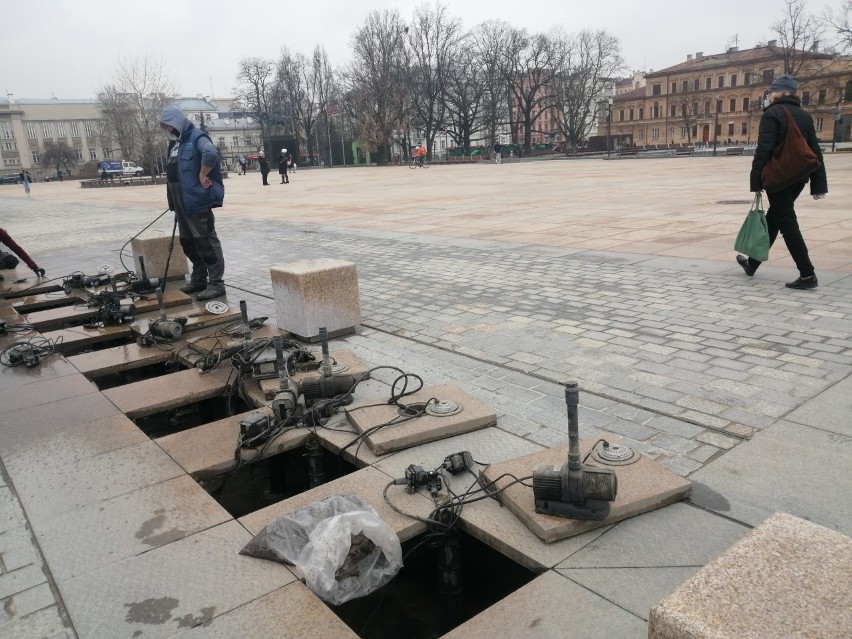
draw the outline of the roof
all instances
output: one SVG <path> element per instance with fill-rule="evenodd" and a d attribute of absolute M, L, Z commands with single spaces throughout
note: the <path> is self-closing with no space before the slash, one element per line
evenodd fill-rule
<path fill-rule="evenodd" d="M 214 118 L 205 123 L 205 127 L 209 130 L 221 131 L 234 130 L 242 130 L 259 128 L 259 125 L 256 119 L 251 118 L 251 122 L 248 122 L 246 118 L 237 118 L 233 119 L 229 118 Z"/>
<path fill-rule="evenodd" d="M 41 99 L 35 99 L 24 98 L 20 99 L 16 99 L 14 103 L 25 105 L 40 105 L 63 104 L 98 104 L 97 99 L 61 99 L 57 98 Z"/>
<path fill-rule="evenodd" d="M 646 97 L 647 87 L 643 86 L 621 94 L 614 96 L 613 101 L 616 102 L 627 101 Z"/>
<path fill-rule="evenodd" d="M 703 56 L 690 60 L 653 72 L 646 73 L 646 78 L 658 77 L 732 65 L 746 65 L 765 61 L 776 60 L 783 56 L 783 50 L 776 46 L 767 45 L 750 49 Z M 809 52 L 805 54 L 809 59 L 830 59 L 835 57 L 831 54 Z"/>
<path fill-rule="evenodd" d="M 218 108 L 207 100 L 202 98 L 178 98 L 174 100 L 173 104 L 185 112 L 190 111 L 212 111 L 217 112 Z"/>

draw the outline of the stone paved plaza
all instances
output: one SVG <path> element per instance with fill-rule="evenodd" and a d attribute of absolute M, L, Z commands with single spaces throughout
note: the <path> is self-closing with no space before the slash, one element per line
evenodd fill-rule
<path fill-rule="evenodd" d="M 848 535 L 852 529 L 849 469 L 852 416 L 852 153 L 827 156 L 829 197 L 817 202 L 803 195 L 796 210 L 821 284 L 815 291 L 792 291 L 783 284 L 797 275 L 781 238 L 756 276 L 748 279 L 734 261 L 733 240 L 752 199 L 748 187 L 749 157 L 558 161 L 405 168 L 300 169 L 287 185 L 261 186 L 259 173 L 226 180 L 226 206 L 215 214 L 225 254 L 229 302 L 247 299 L 251 315 L 275 315 L 268 267 L 304 258 L 333 257 L 356 263 L 364 322 L 357 334 L 340 341 L 370 364 L 392 364 L 421 375 L 428 384 L 455 383 L 498 413 L 498 428 L 535 447 L 567 443 L 567 424 L 561 382 L 572 378 L 580 383 L 580 425 L 582 437 L 620 435 L 627 444 L 695 482 L 691 500 L 580 538 L 551 574 L 595 594 L 594 614 L 620 620 L 607 637 L 643 636 L 649 607 L 770 514 L 780 509 Z M 35 184 L 29 199 L 18 186 L 0 186 L 0 224 L 54 277 L 108 263 L 119 268 L 119 248 L 165 209 L 164 186 L 82 189 L 77 182 Z M 18 502 L 15 483 L 7 478 L 0 494 L 0 599 L 7 601 L 7 626 L 21 637 L 87 635 L 64 608 L 61 594 L 28 533 L 27 504 Z M 152 226 L 152 233 L 171 234 L 173 218 L 168 213 Z M 9 452 L 0 445 L 0 459 L 9 466 Z"/>

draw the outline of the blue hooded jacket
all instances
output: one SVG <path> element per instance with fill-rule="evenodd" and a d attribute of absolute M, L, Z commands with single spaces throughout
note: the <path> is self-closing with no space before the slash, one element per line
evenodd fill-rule
<path fill-rule="evenodd" d="M 178 156 L 178 176 L 184 212 L 189 215 L 203 213 L 223 205 L 224 189 L 218 153 L 209 136 L 193 124 L 178 107 L 172 105 L 164 108 L 159 124 L 167 124 L 180 132 Z M 212 183 L 211 188 L 204 188 L 199 181 L 199 175 L 202 164 L 212 169 L 208 175 Z"/>

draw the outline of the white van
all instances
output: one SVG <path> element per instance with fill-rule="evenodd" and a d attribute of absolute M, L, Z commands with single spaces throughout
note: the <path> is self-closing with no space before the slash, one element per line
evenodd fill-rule
<path fill-rule="evenodd" d="M 139 177 L 143 175 L 143 169 L 137 165 L 133 162 L 127 161 L 122 161 L 122 176 L 134 176 Z"/>

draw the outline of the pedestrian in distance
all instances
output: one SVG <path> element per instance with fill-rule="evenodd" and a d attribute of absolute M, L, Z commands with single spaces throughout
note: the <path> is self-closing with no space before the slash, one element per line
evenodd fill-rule
<path fill-rule="evenodd" d="M 494 144 L 495 162 L 497 165 L 502 164 L 502 145 L 498 142 Z"/>
<path fill-rule="evenodd" d="M 810 289 L 818 287 L 818 280 L 796 217 L 795 201 L 810 181 L 810 192 L 814 200 L 824 198 L 828 191 L 826 172 L 812 117 L 802 108 L 800 99 L 796 94 L 798 84 L 792 75 L 784 74 L 772 83 L 764 100 L 764 111 L 760 121 L 758 137 L 750 175 L 750 191 L 760 193 L 763 189 L 763 169 L 773 156 L 773 152 L 786 140 L 789 133 L 786 109 L 819 162 L 819 166 L 809 175 L 792 185 L 767 193 L 769 202 L 766 219 L 771 247 L 780 231 L 799 272 L 799 276 L 796 280 L 786 283 L 786 287 L 796 289 Z M 748 276 L 753 276 L 761 262 L 739 254 L 736 259 Z"/>
<path fill-rule="evenodd" d="M 279 173 L 281 177 L 281 184 L 289 183 L 288 168 L 292 160 L 291 156 L 288 152 L 286 148 L 282 148 L 282 150 L 278 157 Z"/>
<path fill-rule="evenodd" d="M 268 161 L 266 160 L 264 151 L 260 151 L 258 157 L 258 162 L 260 170 L 262 177 L 262 185 L 269 185 L 267 180 L 270 169 Z"/>
<path fill-rule="evenodd" d="M 178 107 L 171 105 L 164 108 L 159 125 L 170 137 L 168 162 L 166 166 L 168 207 L 175 212 L 182 249 L 193 265 L 189 284 L 180 289 L 185 293 L 198 293 L 197 300 L 204 301 L 225 295 L 224 272 L 225 265 L 221 245 L 215 229 L 215 219 L 212 209 L 222 206 L 224 199 L 224 188 L 218 151 L 207 133 L 194 125 Z"/>
<path fill-rule="evenodd" d="M 20 180 L 23 185 L 25 192 L 28 197 L 30 196 L 31 188 L 32 178 L 28 170 L 22 169 L 19 175 Z"/>

